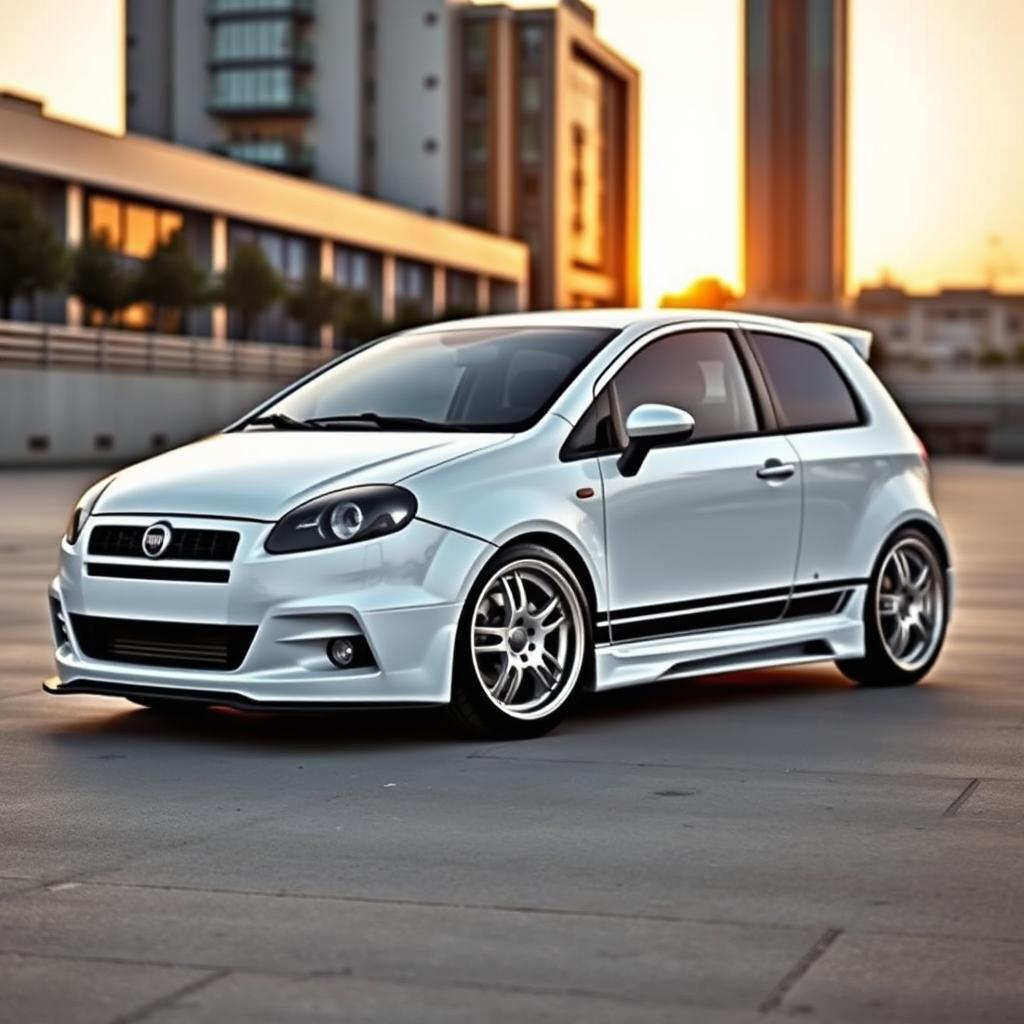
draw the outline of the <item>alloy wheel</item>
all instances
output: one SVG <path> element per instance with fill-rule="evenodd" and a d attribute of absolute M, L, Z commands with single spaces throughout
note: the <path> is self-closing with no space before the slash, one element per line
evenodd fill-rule
<path fill-rule="evenodd" d="M 520 559 L 501 567 L 481 590 L 472 619 L 472 658 L 476 674 L 486 696 L 503 712 L 519 719 L 537 719 L 551 713 L 571 695 L 583 666 L 584 618 L 580 600 L 571 582 L 555 567 L 539 559 Z"/>
<path fill-rule="evenodd" d="M 880 574 L 876 597 L 876 609 L 879 631 L 887 652 L 895 664 L 906 672 L 914 671 L 929 661 L 941 639 L 945 612 L 945 596 L 941 566 L 931 546 L 916 537 L 907 537 L 896 544 L 887 555 Z"/>

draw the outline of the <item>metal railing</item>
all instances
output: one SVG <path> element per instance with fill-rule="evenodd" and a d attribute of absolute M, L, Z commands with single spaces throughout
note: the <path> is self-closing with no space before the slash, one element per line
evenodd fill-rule
<path fill-rule="evenodd" d="M 285 346 L 256 342 L 220 342 L 204 337 L 184 337 L 110 329 L 80 328 L 9 321 L 0 321 L 0 367 L 23 367 L 149 374 L 275 379 L 293 379 L 324 363 L 329 355 L 318 349 Z"/>

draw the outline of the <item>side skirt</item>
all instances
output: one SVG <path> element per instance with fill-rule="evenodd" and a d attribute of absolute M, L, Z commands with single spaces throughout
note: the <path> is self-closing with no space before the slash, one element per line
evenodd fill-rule
<path fill-rule="evenodd" d="M 597 645 L 595 649 L 596 676 L 594 689 L 603 690 L 661 680 L 704 674 L 858 657 L 864 654 L 862 615 L 865 588 L 859 587 L 838 613 L 820 617 L 785 620 L 764 624 L 641 641 Z"/>

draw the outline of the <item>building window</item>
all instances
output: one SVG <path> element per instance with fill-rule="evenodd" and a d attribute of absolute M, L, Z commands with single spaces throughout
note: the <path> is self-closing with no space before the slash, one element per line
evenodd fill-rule
<path fill-rule="evenodd" d="M 520 29 L 519 38 L 520 60 L 524 63 L 535 63 L 541 61 L 544 55 L 545 34 L 544 27 L 540 25 L 525 25 Z"/>
<path fill-rule="evenodd" d="M 580 265 L 602 268 L 606 262 L 607 209 L 609 192 L 609 161 L 605 125 L 607 106 L 605 82 L 598 70 L 578 58 L 572 62 L 570 73 L 570 106 L 572 111 L 570 128 L 570 211 L 572 236 L 571 249 L 573 260 Z"/>
<path fill-rule="evenodd" d="M 184 226 L 184 216 L 180 211 L 94 194 L 89 197 L 87 208 L 87 232 L 91 238 L 104 238 L 108 246 L 119 255 L 122 265 L 129 271 L 151 256 L 157 247 L 170 241 Z M 154 311 L 148 304 L 136 303 L 120 312 L 118 319 L 122 326 L 143 329 L 155 327 L 173 332 L 181 328 L 180 312 L 168 310 L 159 324 L 154 326 Z"/>
<path fill-rule="evenodd" d="M 488 93 L 488 78 L 485 72 L 471 72 L 467 77 L 467 90 L 468 96 L 471 101 L 481 101 L 486 100 Z"/>
<path fill-rule="evenodd" d="M 219 60 L 268 60 L 287 59 L 295 54 L 295 38 L 292 22 L 287 18 L 277 18 L 226 22 L 213 26 L 213 58 Z"/>
<path fill-rule="evenodd" d="M 396 264 L 395 292 L 397 300 L 418 304 L 426 301 L 430 293 L 429 287 L 431 275 L 429 267 L 425 264 L 411 260 L 397 259 Z"/>
<path fill-rule="evenodd" d="M 466 125 L 466 152 L 468 160 L 473 163 L 486 163 L 488 156 L 489 140 L 487 126 L 480 121 L 473 121 Z"/>
<path fill-rule="evenodd" d="M 334 279 L 336 284 L 349 291 L 376 295 L 380 271 L 380 258 L 377 254 L 347 246 L 339 245 L 335 247 Z"/>
<path fill-rule="evenodd" d="M 184 220 L 181 212 L 117 199 L 101 195 L 91 195 L 88 204 L 88 231 L 91 237 L 97 238 L 105 236 L 108 244 L 115 252 L 131 259 L 141 260 L 150 257 L 159 244 L 164 244 L 183 228 Z"/>
<path fill-rule="evenodd" d="M 483 64 L 488 58 L 488 27 L 483 21 L 474 21 L 466 24 L 464 31 L 464 41 L 465 57 L 468 63 Z"/>
<path fill-rule="evenodd" d="M 317 273 L 319 265 L 319 246 L 307 237 L 288 234 L 256 226 L 231 222 L 228 231 L 229 262 L 241 245 L 257 245 L 273 268 L 288 285 L 298 284 L 306 275 Z M 232 338 L 288 344 L 302 345 L 314 342 L 307 329 L 287 317 L 283 304 L 279 303 L 258 318 L 252 338 L 241 338 L 241 323 L 236 311 L 229 311 L 229 333 Z"/>
<path fill-rule="evenodd" d="M 295 78 L 290 68 L 276 68 L 234 69 L 216 72 L 212 97 L 214 105 L 229 107 L 261 107 L 274 108 L 291 106 L 302 98 L 295 86 Z"/>
<path fill-rule="evenodd" d="M 519 140 L 520 158 L 523 163 L 537 163 L 541 157 L 540 125 L 535 119 L 524 120 L 520 126 Z"/>
<path fill-rule="evenodd" d="M 531 74 L 522 76 L 520 84 L 520 105 L 523 113 L 539 113 L 542 105 L 542 80 L 539 75 Z"/>
<path fill-rule="evenodd" d="M 446 305 L 448 314 L 477 312 L 477 280 L 475 275 L 462 271 L 448 270 L 446 276 Z"/>

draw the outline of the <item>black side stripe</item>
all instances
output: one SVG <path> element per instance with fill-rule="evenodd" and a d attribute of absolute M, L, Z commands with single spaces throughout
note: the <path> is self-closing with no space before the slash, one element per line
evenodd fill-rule
<path fill-rule="evenodd" d="M 599 620 L 615 622 L 625 619 L 651 617 L 676 612 L 707 609 L 722 605 L 747 603 L 780 598 L 784 600 L 790 593 L 790 588 L 784 587 L 764 590 L 671 602 L 653 605 L 636 606 L 597 615 Z"/>
<path fill-rule="evenodd" d="M 778 588 L 654 605 L 641 606 L 597 614 L 594 628 L 594 643 L 601 644 L 611 643 L 613 630 L 615 642 L 676 636 L 744 625 L 766 624 L 777 621 L 836 614 L 847 604 L 855 587 L 868 583 L 868 579 L 846 579 L 834 581 L 800 584 L 792 588 Z"/>

